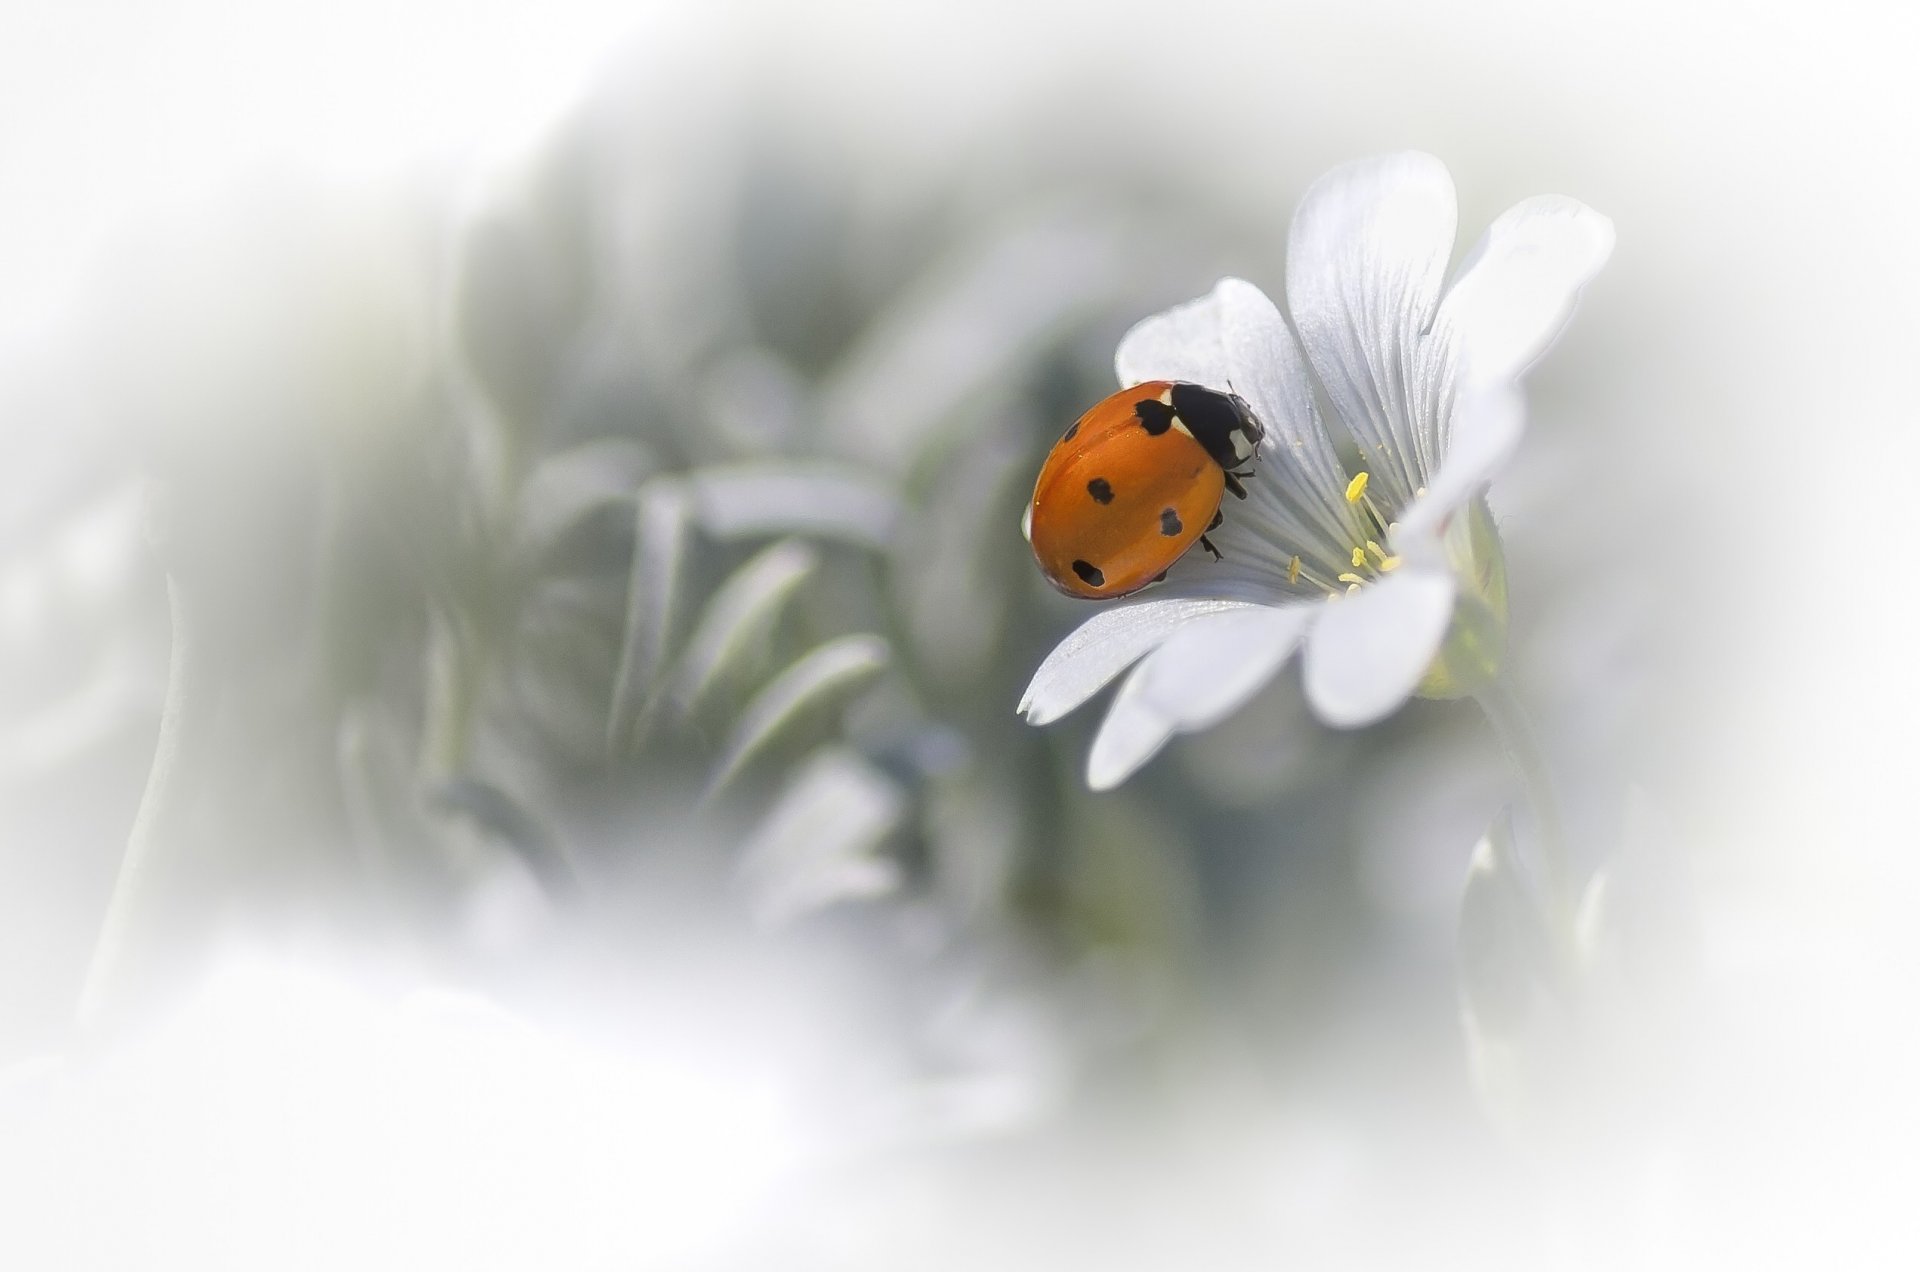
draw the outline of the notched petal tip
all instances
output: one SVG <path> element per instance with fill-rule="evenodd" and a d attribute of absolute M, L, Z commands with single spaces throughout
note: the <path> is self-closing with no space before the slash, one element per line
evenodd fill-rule
<path fill-rule="evenodd" d="M 1286 273 L 1288 306 L 1304 353 L 1329 401 L 1363 451 L 1380 458 L 1370 466 L 1394 503 L 1405 501 L 1420 483 L 1416 457 L 1424 453 L 1423 437 L 1432 426 L 1431 403 L 1423 393 L 1406 402 L 1410 385 L 1441 382 L 1441 345 L 1426 336 L 1438 312 L 1455 238 L 1457 211 L 1453 182 L 1444 165 L 1428 154 L 1408 152 L 1342 164 L 1315 182 L 1299 204 L 1289 231 Z"/>
<path fill-rule="evenodd" d="M 1613 221 L 1573 198 L 1546 194 L 1524 200 L 1497 217 L 1462 264 L 1444 302 L 1446 318 L 1456 329 L 1464 381 L 1483 383 L 1520 377 L 1554 342 L 1571 317 L 1584 288 L 1609 260 L 1617 240 Z"/>

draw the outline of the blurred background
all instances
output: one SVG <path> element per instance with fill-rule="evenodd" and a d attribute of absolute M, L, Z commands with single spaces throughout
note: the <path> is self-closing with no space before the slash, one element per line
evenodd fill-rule
<path fill-rule="evenodd" d="M 94 1 L 10 10 L 0 55 L 0 1233 L 8 1267 L 1238 1268 L 1242 1267 L 1900 1265 L 1914 1180 L 1914 636 L 1905 555 L 1914 449 L 1914 19 L 1887 6 L 1426 5 L 278 4 L 177 0 L 136 11 Z M 1360 734 L 1315 724 L 1292 674 L 1108 795 L 1082 781 L 1100 703 L 1038 731 L 1013 710 L 1040 658 L 1088 612 L 1044 585 L 1017 530 L 1034 471 L 1064 424 L 1111 389 L 1113 345 L 1136 319 L 1239 274 L 1280 295 L 1290 210 L 1316 175 L 1346 159 L 1407 147 L 1440 155 L 1460 189 L 1462 248 L 1518 198 L 1564 192 L 1612 217 L 1619 247 L 1531 384 L 1532 428 L 1492 499 L 1509 555 L 1514 684 L 1537 718 L 1582 869 L 1610 872 L 1596 987 L 1575 1005 L 1540 992 L 1521 944 L 1462 939 L 1468 861 L 1517 786 L 1471 704 L 1423 702 Z M 1463 1029 L 1463 995 L 1498 999 Z"/>

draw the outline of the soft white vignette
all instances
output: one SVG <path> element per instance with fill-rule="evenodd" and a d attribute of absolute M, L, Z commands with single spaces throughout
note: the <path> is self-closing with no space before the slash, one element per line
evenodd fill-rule
<path fill-rule="evenodd" d="M 1452 270 L 1458 207 L 1450 173 L 1434 156 L 1407 152 L 1350 161 L 1321 176 L 1302 197 L 1290 226 L 1285 298 L 1277 302 L 1239 279 L 1225 279 L 1205 296 L 1139 322 L 1122 340 L 1114 362 L 1122 385 L 1157 379 L 1191 380 L 1242 393 L 1268 428 L 1266 452 L 1245 505 L 1223 509 L 1231 518 L 1215 537 L 1232 566 L 1177 570 L 1165 600 L 1126 603 L 1130 612 L 1098 614 L 1040 664 L 1019 704 L 1031 724 L 1047 724 L 1071 711 L 1137 658 L 1143 659 L 1116 696 L 1089 754 L 1087 780 L 1095 790 L 1118 786 L 1176 735 L 1211 727 L 1246 701 L 1302 646 L 1306 696 L 1321 720 L 1345 728 L 1374 723 L 1404 703 L 1437 652 L 1453 612 L 1457 583 L 1440 538 L 1448 520 L 1494 478 L 1520 440 L 1524 416 L 1518 380 L 1562 334 L 1584 289 L 1611 256 L 1615 231 L 1606 217 L 1564 195 L 1530 197 L 1499 215 Z M 1286 561 L 1295 552 L 1324 575 L 1344 569 L 1320 544 L 1351 518 L 1335 437 L 1352 436 L 1387 517 L 1399 523 L 1387 540 L 1402 566 L 1332 604 L 1288 585 Z M 1219 611 L 1220 601 L 1251 604 L 1272 612 Z M 1316 384 L 1332 407 L 1331 422 L 1315 407 Z M 1339 557 L 1354 539 L 1346 529 L 1331 555 Z"/>

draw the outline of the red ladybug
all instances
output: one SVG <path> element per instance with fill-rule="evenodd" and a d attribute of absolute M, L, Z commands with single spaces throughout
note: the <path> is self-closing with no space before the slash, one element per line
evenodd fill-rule
<path fill-rule="evenodd" d="M 1025 526 L 1035 557 L 1047 579 L 1063 593 L 1088 600 L 1128 596 L 1158 579 L 1197 542 L 1218 559 L 1220 554 L 1205 534 L 1220 524 L 1223 490 L 1245 499 L 1241 479 L 1249 477 L 1265 431 L 1243 399 L 1195 383 L 1151 381 L 1116 392 L 1087 411 L 1059 440 L 1041 467 Z"/>

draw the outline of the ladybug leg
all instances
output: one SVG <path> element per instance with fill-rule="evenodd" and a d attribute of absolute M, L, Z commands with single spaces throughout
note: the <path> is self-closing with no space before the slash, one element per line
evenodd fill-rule
<path fill-rule="evenodd" d="M 1207 531 L 1211 531 L 1218 528 L 1223 524 L 1224 518 L 1224 512 L 1216 511 L 1215 515 L 1207 527 Z"/>
<path fill-rule="evenodd" d="M 1251 474 L 1240 474 L 1229 471 L 1225 475 L 1225 485 L 1227 490 L 1237 497 L 1243 500 L 1247 498 L 1247 493 L 1239 478 Z"/>
<path fill-rule="evenodd" d="M 1200 544 L 1205 550 L 1211 554 L 1216 561 L 1223 559 L 1222 554 L 1204 533 L 1199 540 Z"/>

